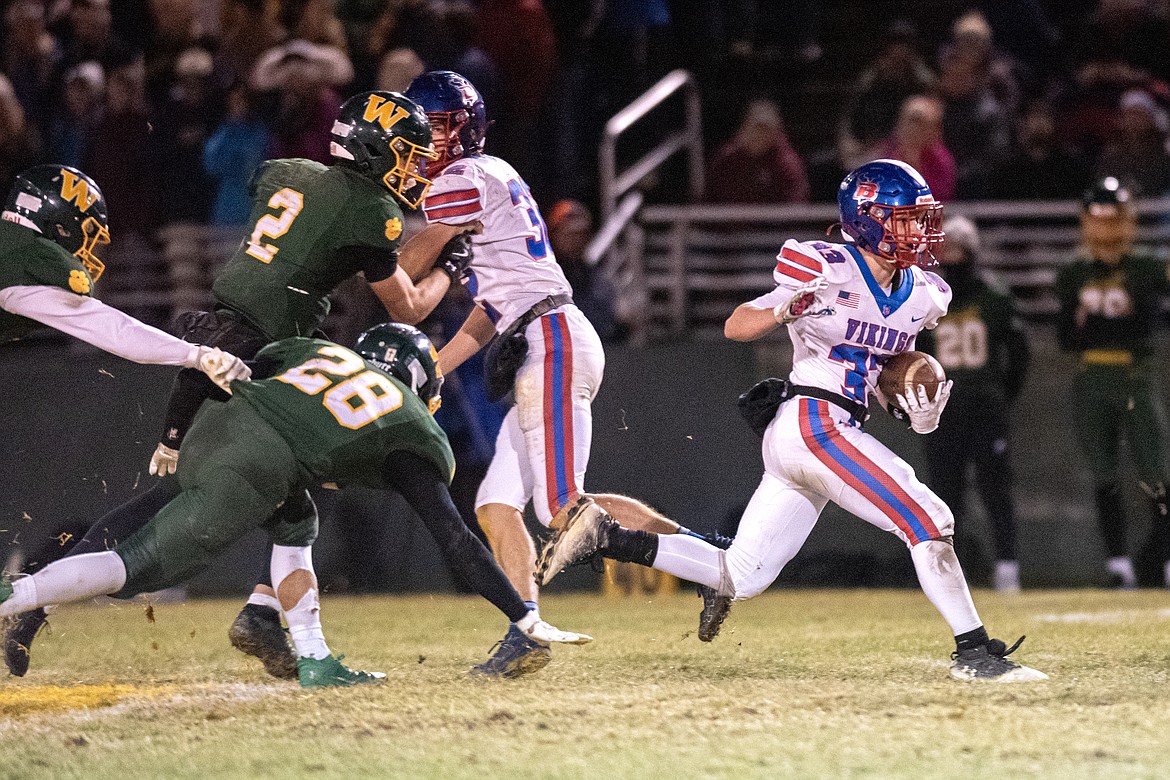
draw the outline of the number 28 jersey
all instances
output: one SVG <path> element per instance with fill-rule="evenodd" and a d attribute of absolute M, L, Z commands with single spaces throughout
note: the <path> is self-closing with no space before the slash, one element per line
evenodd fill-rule
<path fill-rule="evenodd" d="M 788 240 L 778 256 L 774 276 L 777 289 L 750 302 L 760 308 L 771 308 L 788 302 L 799 287 L 822 276 L 829 284 L 818 296 L 824 315 L 802 317 L 787 326 L 794 346 L 793 367 L 789 377 L 794 384 L 813 386 L 839 394 L 866 405 L 869 392 L 876 392 L 877 375 L 886 360 L 897 353 L 914 349 L 917 334 L 924 328 L 933 328 L 946 313 L 952 293 L 939 276 L 914 266 L 895 275 L 895 286 L 887 291 L 878 285 L 860 252 L 852 246 L 819 241 L 803 242 Z"/>
<path fill-rule="evenodd" d="M 406 450 L 433 463 L 449 479 L 454 472 L 454 459 L 446 436 L 419 397 L 392 375 L 348 349 L 327 341 L 296 337 L 270 344 L 256 355 L 257 371 L 271 377 L 233 384 L 232 404 L 246 403 L 284 438 L 311 482 L 387 488 L 382 467 L 390 453 Z"/>
<path fill-rule="evenodd" d="M 472 295 L 502 331 L 533 305 L 550 295 L 571 294 L 571 288 L 552 251 L 543 219 L 527 185 L 511 165 L 497 157 L 482 155 L 461 159 L 445 168 L 435 180 L 423 205 L 428 223 L 437 222 L 450 225 L 463 225 L 477 220 L 483 223 L 482 234 L 472 235 L 473 255 L 467 286 Z"/>

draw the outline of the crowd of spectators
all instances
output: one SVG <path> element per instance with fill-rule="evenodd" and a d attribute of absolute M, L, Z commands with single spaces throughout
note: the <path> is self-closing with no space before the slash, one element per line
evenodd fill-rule
<path fill-rule="evenodd" d="M 942 199 L 1070 197 L 1095 175 L 1116 174 L 1143 196 L 1170 191 L 1170 3 L 1165 0 L 1084 0 L 923 4 L 903 20 L 872 14 L 863 25 L 851 20 L 865 8 L 851 0 L 824 3 L 747 0 L 710 4 L 671 0 L 33 0 L 9 0 L 4 7 L 0 55 L 0 187 L 28 164 L 50 160 L 79 166 L 97 178 L 106 192 L 115 234 L 151 234 L 171 221 L 237 225 L 247 218 L 245 187 L 251 170 L 266 156 L 299 156 L 326 161 L 333 114 L 345 96 L 373 88 L 402 90 L 425 69 L 450 68 L 466 74 L 483 92 L 493 121 L 488 150 L 513 161 L 546 208 L 565 198 L 596 204 L 596 146 L 605 120 L 674 66 L 693 70 L 701 85 L 709 163 L 707 197 L 714 202 L 796 202 L 831 199 L 842 172 L 878 155 L 903 157 L 920 169 Z M 632 137 L 644 147 L 661 135 L 660 126 Z"/>

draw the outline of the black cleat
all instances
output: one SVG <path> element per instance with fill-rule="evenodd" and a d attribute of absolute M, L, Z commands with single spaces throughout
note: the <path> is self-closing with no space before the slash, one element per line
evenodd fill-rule
<path fill-rule="evenodd" d="M 22 677 L 26 674 L 29 667 L 31 647 L 36 636 L 42 627 L 47 624 L 47 615 L 42 607 L 10 618 L 5 625 L 3 644 L 5 663 L 10 673 L 15 676 Z"/>
<path fill-rule="evenodd" d="M 488 660 L 470 670 L 471 676 L 509 679 L 536 672 L 548 665 L 551 660 L 551 652 L 549 648 L 527 637 L 513 624 L 509 628 L 505 638 L 496 643 Z"/>
<path fill-rule="evenodd" d="M 718 634 L 724 621 L 730 610 L 733 598 L 726 596 L 720 596 L 715 589 L 701 584 L 697 586 L 698 594 L 703 599 L 703 606 L 700 616 L 698 632 L 698 638 L 704 642 L 711 642 Z"/>
<path fill-rule="evenodd" d="M 290 680 L 299 680 L 297 657 L 290 644 L 286 630 L 282 628 L 279 613 L 273 608 L 255 604 L 246 604 L 229 629 L 229 638 L 233 647 L 262 661 L 266 672 L 279 679 Z"/>
<path fill-rule="evenodd" d="M 1020 646 L 1025 637 L 1021 637 L 1009 649 L 1002 640 L 993 639 L 977 647 L 953 653 L 950 674 L 952 678 L 963 681 L 1023 682 L 1049 679 L 1047 675 L 1039 671 L 1016 663 L 1006 658 Z"/>

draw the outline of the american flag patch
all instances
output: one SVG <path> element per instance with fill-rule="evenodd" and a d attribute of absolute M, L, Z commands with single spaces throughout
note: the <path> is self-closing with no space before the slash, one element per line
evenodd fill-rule
<path fill-rule="evenodd" d="M 860 293 L 856 292 L 842 290 L 838 292 L 836 303 L 841 306 L 856 309 L 859 307 L 860 299 Z"/>

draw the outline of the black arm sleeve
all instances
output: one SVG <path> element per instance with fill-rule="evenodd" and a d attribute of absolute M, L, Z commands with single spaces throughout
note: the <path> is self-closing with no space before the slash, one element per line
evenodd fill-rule
<path fill-rule="evenodd" d="M 435 465 L 413 453 L 397 452 L 388 458 L 385 468 L 386 481 L 395 488 L 418 515 L 435 541 L 453 574 L 499 609 L 513 622 L 520 620 L 529 612 L 521 598 L 497 564 L 492 554 L 467 526 L 453 503 L 446 482 Z"/>
<path fill-rule="evenodd" d="M 221 401 L 227 400 L 230 396 L 217 386 L 202 372 L 195 369 L 182 369 L 176 377 L 173 385 L 164 420 L 165 425 L 161 441 L 165 445 L 174 449 L 179 449 L 183 440 L 203 402 L 209 398 Z"/>
<path fill-rule="evenodd" d="M 344 247 L 341 252 L 353 260 L 362 272 L 369 283 L 378 282 L 393 276 L 398 266 L 398 253 L 397 248 L 392 249 L 357 245 Z"/>

